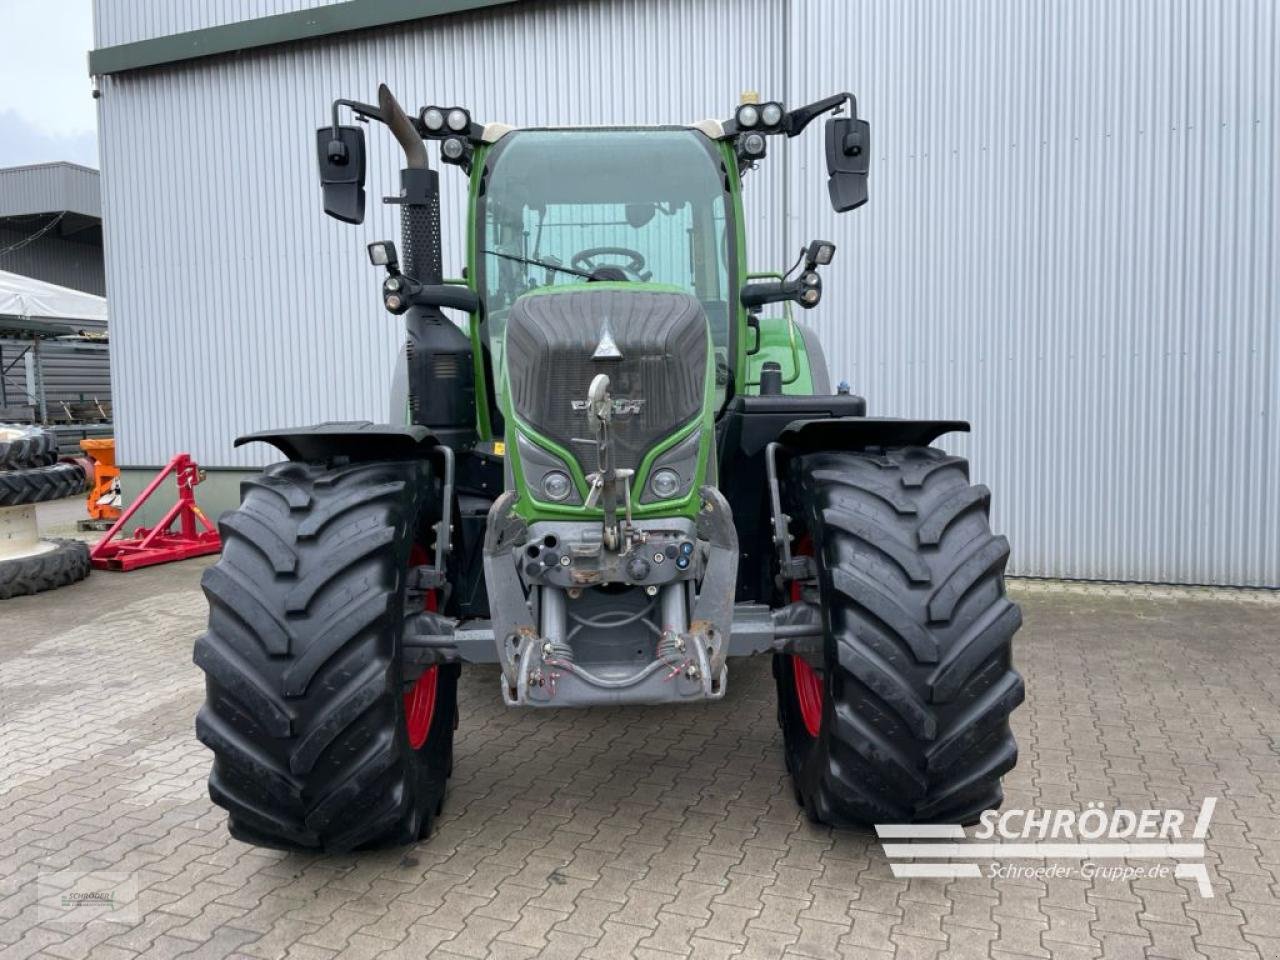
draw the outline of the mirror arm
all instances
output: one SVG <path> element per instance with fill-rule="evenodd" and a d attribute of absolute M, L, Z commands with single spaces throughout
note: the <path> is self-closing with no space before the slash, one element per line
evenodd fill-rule
<path fill-rule="evenodd" d="M 849 105 L 851 118 L 857 116 L 856 98 L 850 92 L 842 92 L 791 111 L 787 115 L 785 132 L 790 139 L 797 136 L 815 119 L 826 112 L 838 112 L 847 101 Z"/>
<path fill-rule="evenodd" d="M 349 99 L 338 99 L 333 102 L 331 116 L 335 139 L 340 125 L 339 107 L 344 106 L 350 107 L 358 119 L 374 119 L 380 122 L 386 122 L 379 108 L 369 104 Z"/>

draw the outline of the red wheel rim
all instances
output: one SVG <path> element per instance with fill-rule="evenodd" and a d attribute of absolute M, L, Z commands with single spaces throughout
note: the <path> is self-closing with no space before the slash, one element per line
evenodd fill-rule
<path fill-rule="evenodd" d="M 436 701 L 438 667 L 432 666 L 420 675 L 412 690 L 404 695 L 405 722 L 410 746 L 415 750 L 421 748 L 427 739 L 431 727 Z"/>
<path fill-rule="evenodd" d="M 421 674 L 412 689 L 403 696 L 406 729 L 410 745 L 415 750 L 422 747 L 429 734 L 435 710 L 438 668 L 434 665 Z M 410 566 L 417 566 L 429 562 L 426 552 L 420 545 L 414 544 L 411 549 Z M 436 590 L 426 590 L 423 605 L 425 611 L 436 612 L 438 608 Z"/>
<path fill-rule="evenodd" d="M 823 687 L 821 678 L 806 661 L 799 656 L 792 655 L 792 669 L 797 700 L 803 724 L 811 737 L 817 737 L 821 727 L 823 702 Z"/>

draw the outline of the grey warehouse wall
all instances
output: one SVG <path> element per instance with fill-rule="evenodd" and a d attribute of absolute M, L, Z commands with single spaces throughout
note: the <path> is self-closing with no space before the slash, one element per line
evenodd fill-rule
<path fill-rule="evenodd" d="M 1030 4 L 1017 0 L 853 0 L 581 0 L 527 4 L 105 78 L 99 103 L 118 438 L 122 463 L 157 464 L 184 448 L 208 465 L 250 467 L 270 459 L 266 451 L 231 450 L 234 435 L 264 426 L 353 417 L 381 419 L 400 330 L 382 310 L 362 244 L 397 233 L 390 213 L 374 203 L 363 228 L 349 228 L 321 217 L 311 140 L 334 95 L 370 98 L 383 79 L 408 103 L 464 102 L 480 117 L 519 124 L 688 121 L 729 112 L 743 89 L 797 103 L 848 88 L 873 126 L 872 203 L 838 220 L 826 206 L 819 136 L 772 147 L 766 170 L 747 179 L 752 267 L 777 268 L 801 242 L 820 235 L 840 245 L 821 308 L 806 316 L 829 353 L 831 373 L 867 395 L 872 414 L 967 417 L 975 433 L 945 440 L 994 491 L 994 523 L 1013 542 L 1012 570 L 1022 575 L 1280 586 L 1280 331 L 1277 322 L 1277 8 L 1267 0 Z M 142 37 L 143 0 L 97 0 L 99 34 L 117 40 Z M 456 272 L 463 228 L 461 176 L 445 171 L 447 263 Z M 396 159 L 390 137 L 371 136 L 370 198 L 394 190 Z M 154 257 L 161 236 L 167 262 L 181 265 L 183 297 Z M 298 0 L 254 0 L 253 14 L 300 9 Z M 160 116 L 199 118 L 197 123 L 158 123 Z"/>

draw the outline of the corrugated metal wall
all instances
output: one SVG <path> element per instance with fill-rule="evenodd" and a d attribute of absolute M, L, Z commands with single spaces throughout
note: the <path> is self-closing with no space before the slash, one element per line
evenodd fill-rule
<path fill-rule="evenodd" d="M 110 419 L 111 391 L 108 345 L 97 343 L 53 340 L 41 342 L 40 356 L 46 400 L 51 420 L 66 419 L 64 404 L 99 403 L 102 409 L 90 419 Z M 0 339 L 0 378 L 4 386 L 0 394 L 0 406 L 38 406 L 33 382 L 29 377 L 27 357 L 31 355 L 31 341 Z"/>
<path fill-rule="evenodd" d="M 1268 0 L 1068 3 L 788 0 L 604 0 L 519 7 L 106 80 L 100 107 L 121 462 L 158 463 L 180 448 L 213 465 L 261 462 L 229 448 L 231 435 L 270 424 L 382 415 L 398 324 L 382 313 L 361 244 L 396 231 L 384 210 L 356 230 L 322 219 L 314 183 L 313 132 L 333 95 L 369 97 L 383 78 L 409 103 L 458 100 L 482 117 L 516 122 L 656 122 L 726 113 L 744 88 L 798 103 L 844 88 L 855 92 L 875 138 L 871 205 L 838 221 L 826 208 L 819 135 L 773 151 L 766 173 L 750 185 L 753 266 L 779 266 L 804 239 L 824 235 L 841 244 L 822 308 L 808 316 L 828 349 L 833 374 L 867 394 L 874 414 L 966 416 L 976 433 L 947 443 L 973 457 L 975 478 L 995 489 L 995 522 L 1012 540 L 1018 574 L 1280 586 L 1280 334 L 1277 311 L 1277 10 Z M 98 0 L 100 42 L 117 42 L 142 28 L 102 14 L 138 15 L 144 0 Z M 396 161 L 388 137 L 372 136 L 371 196 L 393 189 Z M 446 232 L 461 237 L 461 177 L 447 170 Z M 297 0 L 260 0 L 255 13 L 295 9 Z"/>
<path fill-rule="evenodd" d="M 873 200 L 839 226 L 811 185 L 821 167 L 820 145 L 811 138 L 798 153 L 790 216 L 792 232 L 834 233 L 847 241 L 838 260 L 846 272 L 815 326 L 834 360 L 832 371 L 867 393 L 873 413 L 965 417 L 975 424 L 971 438 L 950 445 L 972 456 L 975 478 L 994 489 L 996 523 L 1013 543 L 1012 569 L 1026 575 L 1280 586 L 1280 193 L 1277 189 L 1277 5 L 1268 0 L 1153 2 L 984 0 L 980 3 L 807 3 L 797 7 L 788 95 L 797 102 L 847 83 L 874 126 Z M 842 55 L 833 57 L 832 37 L 844 38 Z"/>
<path fill-rule="evenodd" d="M 100 296 L 105 296 L 105 280 L 102 242 L 99 228 L 93 228 L 90 240 L 85 241 L 60 237 L 51 232 L 27 243 L 29 237 L 48 223 L 56 214 L 46 214 L 23 221 L 6 221 L 0 224 L 0 270 L 18 274 Z M 10 229 L 5 225 L 23 222 L 23 229 Z"/>
<path fill-rule="evenodd" d="M 179 2 L 172 0 L 95 0 L 94 30 L 96 48 L 138 41 L 278 14 L 298 11 L 343 1 L 339 0 L 202 0 Z"/>

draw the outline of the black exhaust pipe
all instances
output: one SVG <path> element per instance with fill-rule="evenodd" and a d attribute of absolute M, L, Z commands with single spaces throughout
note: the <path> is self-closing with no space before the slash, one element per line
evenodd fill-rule
<path fill-rule="evenodd" d="M 412 306 L 406 313 L 410 422 L 428 427 L 441 443 L 456 450 L 472 447 L 476 441 L 475 381 L 471 340 L 436 306 Z M 443 283 L 438 172 L 429 168 L 426 146 L 385 83 L 378 89 L 378 105 L 386 121 L 404 151 L 407 166 L 400 173 L 400 196 L 387 201 L 401 205 L 401 269 L 408 277 L 426 286 Z"/>

